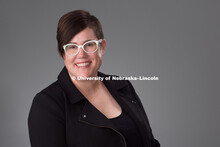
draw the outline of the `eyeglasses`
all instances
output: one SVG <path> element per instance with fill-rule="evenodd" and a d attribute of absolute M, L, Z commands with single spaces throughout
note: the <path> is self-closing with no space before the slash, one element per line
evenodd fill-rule
<path fill-rule="evenodd" d="M 84 44 L 80 46 L 81 45 L 73 44 L 67 44 L 63 46 L 63 48 L 64 50 L 67 55 L 74 56 L 78 54 L 80 50 L 81 47 L 86 53 L 93 53 L 97 51 L 99 44 L 100 43 L 102 43 L 102 39 L 98 40 L 97 42 L 97 40 L 93 40 L 85 42 Z"/>

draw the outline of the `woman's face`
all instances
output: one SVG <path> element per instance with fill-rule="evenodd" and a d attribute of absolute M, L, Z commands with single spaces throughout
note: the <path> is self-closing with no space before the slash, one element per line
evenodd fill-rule
<path fill-rule="evenodd" d="M 102 60 L 101 57 L 104 54 L 105 48 L 105 44 L 106 44 L 105 40 L 102 41 L 102 45 L 101 47 L 99 43 L 99 47 L 97 51 L 93 53 L 86 53 L 81 47 L 78 54 L 74 56 L 70 56 L 66 54 L 64 54 L 64 62 L 70 76 L 71 77 L 75 76 L 76 77 L 80 76 L 83 77 L 92 77 L 97 76 L 98 69 L 100 68 Z M 77 34 L 71 39 L 69 43 L 73 43 L 78 45 L 82 45 L 86 42 L 92 40 L 98 40 L 96 36 L 95 35 L 93 30 L 87 27 L 87 28 Z"/>

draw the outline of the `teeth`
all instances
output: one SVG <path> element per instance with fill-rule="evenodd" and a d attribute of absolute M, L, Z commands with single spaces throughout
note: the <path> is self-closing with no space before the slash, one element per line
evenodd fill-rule
<path fill-rule="evenodd" d="M 85 66 L 91 63 L 81 63 L 79 64 L 75 64 L 80 67 Z"/>

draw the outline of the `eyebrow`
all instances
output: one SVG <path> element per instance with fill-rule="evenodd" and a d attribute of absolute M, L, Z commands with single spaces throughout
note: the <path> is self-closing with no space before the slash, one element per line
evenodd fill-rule
<path fill-rule="evenodd" d="M 94 40 L 96 39 L 90 39 L 85 41 L 84 40 L 83 44 L 89 41 Z M 70 42 L 67 44 L 77 44 L 78 45 L 76 42 Z"/>

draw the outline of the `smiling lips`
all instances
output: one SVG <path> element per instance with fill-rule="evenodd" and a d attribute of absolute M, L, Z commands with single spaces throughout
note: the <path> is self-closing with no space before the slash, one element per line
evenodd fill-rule
<path fill-rule="evenodd" d="M 78 68 L 79 67 L 84 67 L 90 64 L 90 62 L 83 62 L 85 63 L 80 63 L 76 64 Z"/>

